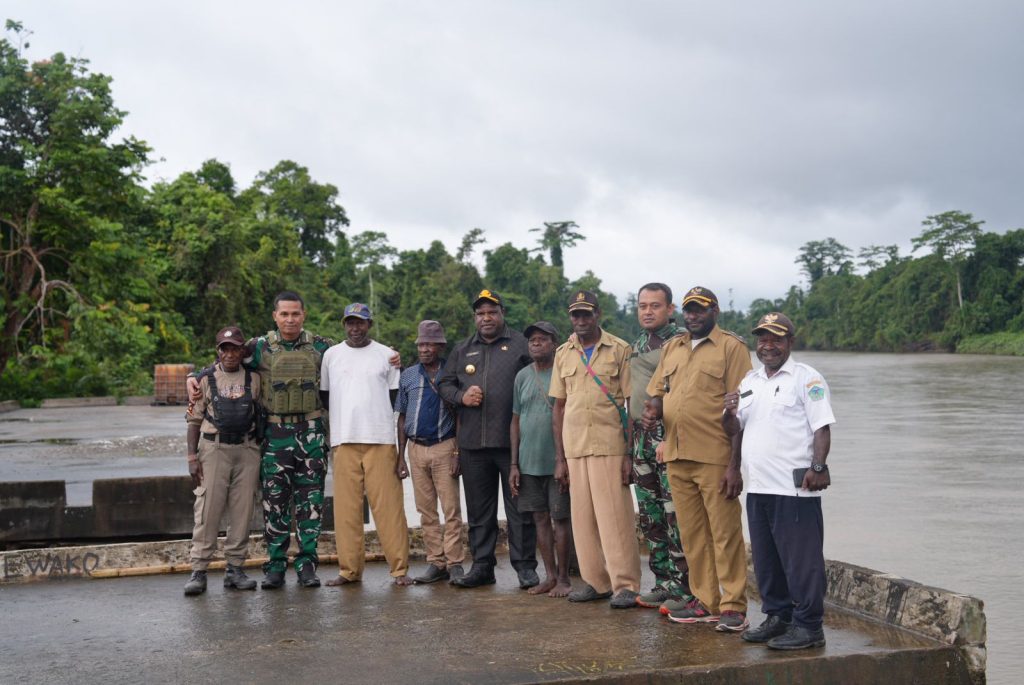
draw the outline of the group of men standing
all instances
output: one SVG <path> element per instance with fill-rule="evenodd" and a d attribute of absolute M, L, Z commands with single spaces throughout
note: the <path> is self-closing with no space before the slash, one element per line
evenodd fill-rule
<path fill-rule="evenodd" d="M 707 288 L 693 287 L 682 299 L 683 327 L 675 325 L 671 288 L 650 282 L 637 293 L 641 335 L 631 345 L 602 329 L 598 297 L 585 289 L 573 294 L 566 308 L 573 332 L 564 344 L 555 325 L 539 320 L 521 333 L 508 327 L 501 295 L 484 289 L 473 303 L 475 332 L 444 357 L 447 340 L 438 321 L 421 321 L 416 342 L 419 362 L 400 373 L 397 355 L 371 338 L 372 314 L 364 304 L 352 304 L 343 312 L 346 340 L 338 345 L 304 331 L 302 298 L 285 292 L 274 301 L 277 330 L 243 344 L 240 330 L 227 328 L 218 335 L 218 363 L 201 373 L 189 414 L 189 460 L 197 495 L 192 574 L 185 594 L 203 592 L 224 501 L 239 502 L 249 492 L 249 506 L 229 506 L 226 587 L 255 589 L 240 567 L 256 483 L 250 466 L 210 491 L 206 479 L 229 448 L 260 462 L 268 559 L 262 586 L 267 590 L 283 586 L 293 502 L 300 548 L 294 562 L 300 586 L 315 587 L 327 442 L 331 443 L 339 575 L 327 585 L 358 582 L 363 568 L 362 498 L 365 491 L 396 585 L 447 580 L 455 587 L 472 588 L 495 583 L 499 487 L 507 522 L 510 561 L 522 589 L 579 602 L 609 599 L 611 608 L 654 607 L 675 623 L 707 623 L 782 650 L 824 645 L 821 623 L 825 590 L 820 492 L 830 484 L 826 463 L 832 417 L 827 384 L 816 371 L 789 358 L 796 329 L 781 313 L 766 314 L 753 331 L 762 368 L 754 372 L 745 342 L 717 326 L 718 300 Z M 747 507 L 757 579 L 767 619 L 755 629 L 746 621 L 746 562 L 741 521 L 742 462 L 750 473 Z M 408 535 L 401 481 L 411 473 L 429 567 L 415 579 L 408 578 Z M 643 594 L 631 482 L 634 486 L 655 587 Z M 223 418 L 245 414 L 238 403 L 263 407 L 266 423 L 258 433 Z M 471 567 L 465 571 L 458 477 L 465 488 Z M 574 551 L 584 584 L 573 591 L 567 574 Z M 543 582 L 537 574 L 538 551 L 546 569 Z"/>

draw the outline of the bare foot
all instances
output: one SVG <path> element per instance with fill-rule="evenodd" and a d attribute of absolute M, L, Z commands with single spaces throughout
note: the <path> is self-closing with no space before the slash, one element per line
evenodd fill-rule
<path fill-rule="evenodd" d="M 548 593 L 548 597 L 561 598 L 567 597 L 572 590 L 572 585 L 568 582 L 558 582 Z"/>
<path fill-rule="evenodd" d="M 358 580 L 352 580 L 340 575 L 327 581 L 326 581 L 325 585 L 331 587 L 341 586 L 342 585 L 359 582 Z"/>
<path fill-rule="evenodd" d="M 534 595 L 545 594 L 552 590 L 556 585 L 556 580 L 552 578 L 545 578 L 545 580 L 539 584 L 527 590 L 528 594 Z"/>
<path fill-rule="evenodd" d="M 394 578 L 394 584 L 397 586 L 408 586 L 413 584 L 413 580 L 407 576 L 401 576 Z"/>

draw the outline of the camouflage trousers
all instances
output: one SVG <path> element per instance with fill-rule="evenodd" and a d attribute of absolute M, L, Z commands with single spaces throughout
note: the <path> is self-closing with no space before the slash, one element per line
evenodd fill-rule
<path fill-rule="evenodd" d="M 666 466 L 657 462 L 655 455 L 656 446 L 663 439 L 664 429 L 660 423 L 655 431 L 646 434 L 638 422 L 634 425 L 632 454 L 633 462 L 633 473 L 640 520 L 640 527 L 649 547 L 649 566 L 656 579 L 656 587 L 666 590 L 675 598 L 691 594 L 688 579 L 688 566 L 681 544 L 674 505 L 672 501 Z"/>
<path fill-rule="evenodd" d="M 295 513 L 298 549 L 294 562 L 296 570 L 311 563 L 315 569 L 318 564 L 317 544 L 321 533 L 327 458 L 322 420 L 290 424 L 271 424 L 267 426 L 262 449 L 261 472 L 262 496 L 265 528 L 264 535 L 269 557 L 263 568 L 264 572 L 284 572 L 287 566 L 287 553 L 289 548 L 293 505 Z"/>

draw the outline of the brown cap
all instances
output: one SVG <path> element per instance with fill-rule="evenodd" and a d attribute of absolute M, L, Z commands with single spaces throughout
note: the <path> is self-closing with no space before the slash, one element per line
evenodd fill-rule
<path fill-rule="evenodd" d="M 503 301 L 501 297 L 497 292 L 487 289 L 482 289 L 473 303 L 473 310 L 482 303 L 487 302 L 500 306 L 503 306 Z"/>
<path fill-rule="evenodd" d="M 527 327 L 524 331 L 524 336 L 528 339 L 536 332 L 541 332 L 545 334 L 550 335 L 555 342 L 559 341 L 559 336 L 557 330 L 554 325 L 546 321 L 538 321 Z"/>
<path fill-rule="evenodd" d="M 435 343 L 446 344 L 447 342 L 442 325 L 438 322 L 433 320 L 424 320 L 419 323 L 418 328 L 418 335 L 415 344 L 426 343 Z"/>
<path fill-rule="evenodd" d="M 599 308 L 599 302 L 596 294 L 590 291 L 584 290 L 579 290 L 569 299 L 568 312 L 585 309 L 585 310 L 592 311 Z"/>
<path fill-rule="evenodd" d="M 718 305 L 718 300 L 715 294 L 708 289 L 700 286 L 697 286 L 690 289 L 684 296 L 682 302 L 683 309 L 690 303 L 696 303 L 702 307 L 707 308 Z"/>
<path fill-rule="evenodd" d="M 795 327 L 791 320 L 783 314 L 779 312 L 772 312 L 766 314 L 760 318 L 756 327 L 752 330 L 752 334 L 757 335 L 764 332 L 768 332 L 783 337 L 795 335 Z"/>
<path fill-rule="evenodd" d="M 228 344 L 242 346 L 245 344 L 245 338 L 240 329 L 235 326 L 229 326 L 220 330 L 216 337 L 216 343 L 219 348 L 223 344 Z"/>

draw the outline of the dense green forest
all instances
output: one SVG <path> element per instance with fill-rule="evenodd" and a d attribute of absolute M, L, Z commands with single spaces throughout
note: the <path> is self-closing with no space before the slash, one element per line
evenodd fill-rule
<path fill-rule="evenodd" d="M 484 284 L 506 297 L 509 323 L 518 328 L 541 318 L 566 326 L 565 301 L 571 291 L 582 286 L 600 293 L 607 329 L 630 340 L 637 331 L 634 296 L 619 304 L 591 271 L 572 281 L 564 273 L 562 255 L 586 236 L 573 221 L 551 221 L 537 227 L 534 245 L 490 244 L 485 228 L 469 228 L 454 255 L 438 240 L 425 249 L 399 250 L 380 230 L 352 234 L 335 186 L 316 181 L 301 164 L 286 160 L 257 175 L 247 187 L 240 187 L 226 162 L 211 160 L 173 180 L 146 185 L 143 173 L 154 153 L 141 139 L 115 137 L 126 115 L 113 102 L 110 77 L 90 71 L 87 60 L 58 54 L 32 63 L 26 57 L 28 31 L 8 20 L 7 37 L 0 41 L 0 253 L 4 283 L 0 296 L 0 399 L 38 400 L 45 397 L 144 393 L 152 387 L 153 364 L 209 361 L 215 331 L 233 322 L 252 335 L 271 328 L 270 303 L 280 289 L 296 289 L 306 298 L 309 330 L 338 338 L 343 337 L 339 314 L 349 301 L 366 301 L 375 311 L 376 338 L 399 348 L 407 361 L 413 359 L 416 322 L 427 317 L 442 321 L 451 341 L 468 333 L 472 325 L 469 304 Z M 724 311 L 722 325 L 744 333 L 763 311 L 782 308 L 797 321 L 803 345 L 815 348 L 872 350 L 957 349 L 1023 352 L 1024 230 L 986 234 L 969 214 L 950 212 L 929 218 L 915 244 L 927 254 L 900 257 L 895 246 L 862 248 L 856 266 L 850 249 L 831 239 L 806 244 L 798 257 L 808 281 L 806 290 L 793 286 L 781 300 L 756 300 L 747 312 Z M 472 261 L 482 255 L 483 273 Z"/>

